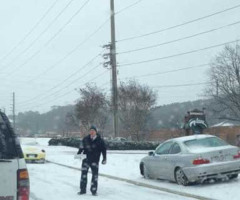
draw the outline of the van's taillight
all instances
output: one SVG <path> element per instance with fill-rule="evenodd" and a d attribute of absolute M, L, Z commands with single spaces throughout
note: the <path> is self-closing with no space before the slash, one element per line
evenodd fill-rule
<path fill-rule="evenodd" d="M 29 178 L 27 169 L 21 169 L 17 171 L 17 188 L 18 186 L 17 195 L 17 200 L 29 200 L 30 187 L 29 184 Z"/>
<path fill-rule="evenodd" d="M 240 152 L 239 150 L 238 154 L 234 155 L 233 158 L 236 159 L 240 159 Z"/>
<path fill-rule="evenodd" d="M 191 162 L 195 165 L 207 164 L 211 162 L 207 159 L 199 158 L 192 161 L 194 162 Z"/>

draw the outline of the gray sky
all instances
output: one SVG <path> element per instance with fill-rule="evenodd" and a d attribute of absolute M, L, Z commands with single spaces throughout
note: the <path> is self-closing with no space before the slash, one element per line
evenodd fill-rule
<path fill-rule="evenodd" d="M 105 60 L 99 55 L 103 50 L 101 46 L 110 42 L 110 21 L 109 0 L 20 0 L 0 0 L 0 70 L 1 85 L 0 90 L 0 108 L 5 108 L 7 113 L 10 113 L 12 101 L 12 92 L 16 93 L 16 112 L 31 110 L 46 112 L 54 105 L 74 104 L 79 96 L 75 89 L 81 87 L 90 82 L 94 82 L 110 94 L 110 71 L 99 65 Z M 207 76 L 208 64 L 224 46 L 220 46 L 182 55 L 181 54 L 237 40 L 240 38 L 240 2 L 236 0 L 135 0 L 115 0 L 115 12 L 121 11 L 116 15 L 116 33 L 117 47 L 118 77 L 119 81 L 125 81 L 133 77 L 141 83 L 154 87 L 158 94 L 158 105 L 180 102 L 202 98 L 203 90 L 206 84 L 197 84 L 207 82 Z M 182 24 L 202 17 L 202 19 L 166 30 L 167 28 Z M 167 87 L 169 85 L 183 85 L 185 84 L 196 84 L 191 86 Z M 132 51 L 153 45 L 159 46 L 137 51 Z M 227 11 L 208 17 L 204 17 L 225 10 Z M 152 33 L 143 38 L 142 35 Z M 188 69 L 176 71 L 184 68 Z"/>

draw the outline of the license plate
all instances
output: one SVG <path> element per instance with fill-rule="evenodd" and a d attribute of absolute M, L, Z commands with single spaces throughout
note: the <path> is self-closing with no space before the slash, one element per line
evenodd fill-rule
<path fill-rule="evenodd" d="M 30 154 L 29 153 L 28 158 L 35 158 L 35 155 L 34 154 Z"/>
<path fill-rule="evenodd" d="M 217 155 L 219 156 L 215 156 L 211 157 L 211 161 L 216 162 L 218 162 L 225 161 L 227 157 L 227 155 Z"/>

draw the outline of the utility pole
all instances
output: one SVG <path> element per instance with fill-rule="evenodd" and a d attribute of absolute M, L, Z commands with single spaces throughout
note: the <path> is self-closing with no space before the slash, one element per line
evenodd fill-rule
<path fill-rule="evenodd" d="M 111 42 L 110 53 L 111 57 L 112 73 L 112 87 L 113 99 L 114 117 L 114 133 L 116 138 L 118 135 L 119 130 L 118 127 L 118 100 L 117 81 L 117 71 L 116 52 L 116 48 L 115 29 L 115 15 L 114 4 L 114 0 L 110 0 L 111 16 Z"/>
<path fill-rule="evenodd" d="M 115 17 L 114 4 L 114 0 L 110 0 L 111 18 L 111 43 L 107 45 L 105 45 L 102 47 L 110 50 L 110 53 L 107 53 L 103 55 L 103 57 L 105 60 L 109 58 L 110 58 L 110 61 L 104 62 L 104 67 L 108 68 L 109 64 L 111 66 L 112 74 L 112 101 L 114 120 L 113 124 L 114 128 L 114 135 L 116 138 L 119 134 L 118 117 L 118 100 L 117 81 L 117 71 L 116 52 L 116 48 L 115 29 Z"/>
<path fill-rule="evenodd" d="M 13 110 L 12 108 L 13 114 L 13 127 L 15 133 L 15 92 L 13 92 Z"/>

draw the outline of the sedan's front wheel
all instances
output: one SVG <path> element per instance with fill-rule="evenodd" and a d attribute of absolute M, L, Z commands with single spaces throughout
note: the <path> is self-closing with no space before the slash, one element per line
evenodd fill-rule
<path fill-rule="evenodd" d="M 175 171 L 175 179 L 177 183 L 177 184 L 186 186 L 190 183 L 189 182 L 186 176 L 181 168 L 177 168 Z"/>
<path fill-rule="evenodd" d="M 144 163 L 141 163 L 140 166 L 140 172 L 142 176 L 143 174 L 143 177 L 147 179 L 150 178 L 147 167 L 146 166 Z"/>

